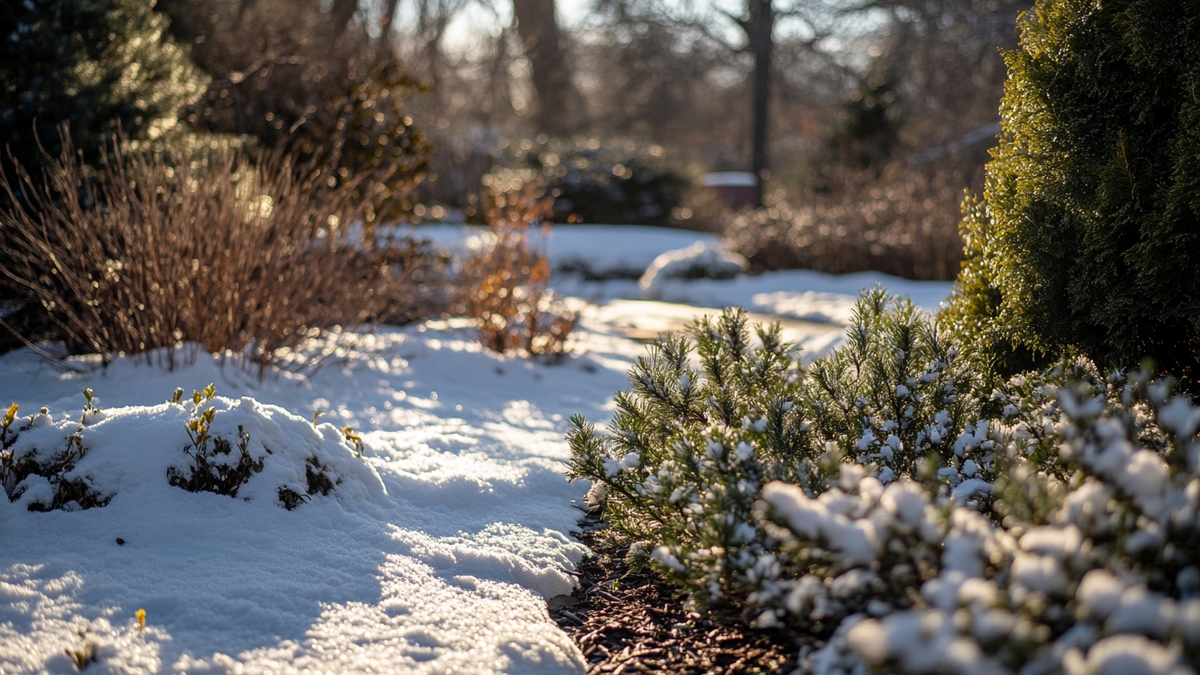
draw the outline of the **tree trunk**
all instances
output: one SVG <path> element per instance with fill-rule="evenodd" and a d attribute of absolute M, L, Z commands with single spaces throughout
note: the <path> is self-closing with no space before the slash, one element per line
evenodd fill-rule
<path fill-rule="evenodd" d="M 767 132 L 773 37 L 772 33 L 774 20 L 772 0 L 750 0 L 750 19 L 745 26 L 755 58 L 752 121 L 753 125 L 752 140 L 752 169 L 756 177 L 756 207 L 763 206 L 764 183 L 768 175 L 767 142 Z"/>
<path fill-rule="evenodd" d="M 386 47 L 390 46 L 394 29 L 393 22 L 394 22 L 399 0 L 386 0 L 383 16 L 381 39 L 381 43 Z"/>
<path fill-rule="evenodd" d="M 567 130 L 571 113 L 572 95 L 573 89 L 565 59 L 565 53 L 556 19 L 554 0 L 513 0 L 514 14 L 517 21 L 517 27 L 524 54 L 529 60 L 532 72 L 532 82 L 535 95 L 534 119 L 539 131 L 551 134 L 558 134 Z"/>

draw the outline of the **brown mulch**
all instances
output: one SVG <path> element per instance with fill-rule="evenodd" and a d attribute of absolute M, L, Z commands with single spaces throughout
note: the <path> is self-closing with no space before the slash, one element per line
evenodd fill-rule
<path fill-rule="evenodd" d="M 605 526 L 591 517 L 584 519 L 576 536 L 596 554 L 578 565 L 579 586 L 572 596 L 560 596 L 549 601 L 550 617 L 577 643 L 587 661 L 589 675 L 600 673 L 684 673 L 688 674 L 747 673 L 790 673 L 795 670 L 799 639 L 785 632 L 751 629 L 738 616 L 685 610 L 683 599 L 675 596 L 675 590 L 651 570 L 632 571 L 624 562 L 626 551 L 612 548 L 597 534 Z"/>

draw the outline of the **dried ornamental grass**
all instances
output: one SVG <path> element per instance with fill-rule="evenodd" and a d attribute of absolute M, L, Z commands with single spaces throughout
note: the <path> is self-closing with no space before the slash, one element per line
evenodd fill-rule
<path fill-rule="evenodd" d="M 172 364 L 176 346 L 186 340 L 215 353 L 229 350 L 264 366 L 278 349 L 292 346 L 316 331 L 336 325 L 360 325 L 411 313 L 436 282 L 436 264 L 422 259 L 414 249 L 382 251 L 362 243 L 350 225 L 361 211 L 362 199 L 348 188 L 324 189 L 297 178 L 286 164 L 246 165 L 236 153 L 218 154 L 196 162 L 181 154 L 126 154 L 119 142 L 104 163 L 104 182 L 83 178 L 77 158 L 67 149 L 51 164 L 45 182 L 39 183 L 18 166 L 15 182 L 0 176 L 0 189 L 12 206 L 0 212 L 5 262 L 0 279 L 18 297 L 41 305 L 69 349 L 103 354 L 147 352 L 162 347 Z"/>

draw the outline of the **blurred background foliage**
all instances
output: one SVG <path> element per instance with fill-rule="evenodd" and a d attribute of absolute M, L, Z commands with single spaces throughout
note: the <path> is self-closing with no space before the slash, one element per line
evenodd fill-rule
<path fill-rule="evenodd" d="M 657 145 L 643 146 L 633 141 L 617 142 L 602 145 L 597 139 L 578 138 L 568 141 L 543 137 L 501 143 L 499 157 L 494 158 L 489 172 L 480 178 L 481 185 L 490 191 L 503 192 L 518 190 L 525 186 L 534 186 L 554 200 L 550 216 L 556 223 L 580 222 L 629 223 L 663 226 L 670 225 L 688 185 L 688 179 L 679 173 L 664 156 L 663 148 Z M 471 203 L 466 209 L 466 216 L 473 222 L 479 219 L 479 209 Z"/>
<path fill-rule="evenodd" d="M 56 155 L 56 125 L 69 121 L 73 146 L 95 167 L 106 137 L 118 131 L 131 141 L 122 148 L 236 146 L 252 159 L 285 154 L 290 161 L 277 163 L 327 187 L 350 186 L 366 201 L 363 223 L 479 218 L 480 195 L 520 178 L 555 196 L 555 221 L 657 224 L 723 231 L 760 269 L 824 263 L 805 242 L 821 236 L 821 247 L 841 250 L 831 271 L 866 269 L 891 253 L 878 242 L 925 242 L 924 258 L 892 267 L 909 277 L 950 278 L 957 272 L 958 225 L 962 191 L 979 191 L 988 150 L 998 130 L 997 107 L 1006 73 L 999 50 L 1016 45 L 1016 16 L 1031 3 L 1023 0 L 324 0 L 40 0 L 20 0 L 0 8 L 1 133 L 15 160 L 30 168 L 42 162 L 37 137 Z M 765 90 L 764 211 L 735 214 L 701 186 L 706 172 L 749 170 L 754 163 L 754 98 Z M 766 74 L 767 89 L 754 89 L 755 73 Z M 755 57 L 769 54 L 765 71 Z"/>
<path fill-rule="evenodd" d="M 68 122 L 72 145 L 92 164 L 98 162 L 107 138 L 118 133 L 135 140 L 162 138 L 174 132 L 180 108 L 198 97 L 207 85 L 207 77 L 191 62 L 188 47 L 168 37 L 169 20 L 144 0 L 20 0 L 0 5 L 0 137 L 10 158 L 31 169 L 42 165 L 44 152 L 56 157 L 61 150 L 58 125 Z M 7 172 L 12 170 L 12 162 L 5 162 Z"/>
<path fill-rule="evenodd" d="M 555 221 L 672 226 L 715 231 L 757 271 L 806 267 L 836 274 L 871 269 L 916 279 L 955 279 L 962 268 L 965 232 L 969 262 L 963 288 L 972 316 L 1020 317 L 1008 357 L 1024 363 L 1023 350 L 1075 345 L 1124 364 L 1151 352 L 1165 363 L 1194 371 L 1195 294 L 1175 281 L 1194 270 L 1167 253 L 1192 249 L 1190 201 L 1161 198 L 1183 217 L 1148 207 L 1169 174 L 1162 138 L 1178 125 L 1166 114 L 1182 95 L 1157 84 L 1186 80 L 1194 70 L 1165 57 L 1156 70 L 1137 61 L 1121 83 L 1110 86 L 1105 129 L 1097 128 L 1089 110 L 1056 110 L 1061 125 L 1031 124 L 1031 138 L 1060 138 L 1078 166 L 1063 174 L 1073 197 L 1046 206 L 1057 216 L 1017 217 L 1003 229 L 1014 255 L 989 254 L 999 181 L 985 203 L 963 197 L 984 192 L 984 165 L 994 155 L 996 171 L 1020 177 L 1026 151 L 996 146 L 1005 81 L 1042 82 L 1032 63 L 1016 58 L 1019 19 L 1030 0 L 16 0 L 0 4 L 0 137 L 6 149 L 1 175 L 14 190 L 0 196 L 0 208 L 21 203 L 66 146 L 78 153 L 84 180 L 112 180 L 107 153 L 155 153 L 166 162 L 206 163 L 230 149 L 249 164 L 286 170 L 315 204 L 341 190 L 366 235 L 378 224 L 488 221 L 484 205 L 499 195 L 532 191 L 553 201 L 544 216 Z M 1125 37 L 1120 21 L 1110 25 L 1114 36 L 1152 55 L 1184 42 L 1166 4 L 1145 1 L 1147 32 Z M 1119 230 L 1119 236 L 1050 240 L 1011 223 L 1073 222 L 1077 214 L 1060 205 L 1098 199 L 1096 231 Z M 740 208 L 704 186 L 706 174 L 756 169 L 754 209 Z M 1005 258 L 1003 273 L 1021 292 L 1006 299 L 977 262 Z M 1058 70 L 1047 67 L 1056 101 L 1079 98 Z M 1160 346 L 1156 334 L 1186 334 L 1184 357 Z M 29 300 L 0 283 L 0 303 L 21 305 Z M 1134 248 L 1136 222 L 1160 225 Z M 6 229 L 0 223 L 0 264 L 9 267 Z M 1126 306 L 1142 317 L 1115 331 Z M 1099 79 L 1086 76 L 1078 88 L 1089 96 Z M 1124 293 L 1130 269 L 1141 295 Z M 1016 107 L 1036 111 L 1045 101 L 1030 99 Z"/>

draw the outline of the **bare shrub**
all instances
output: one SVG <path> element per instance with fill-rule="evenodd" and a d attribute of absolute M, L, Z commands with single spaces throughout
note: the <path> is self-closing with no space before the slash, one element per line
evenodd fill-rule
<path fill-rule="evenodd" d="M 554 198 L 544 198 L 530 187 L 522 191 L 486 195 L 483 207 L 492 235 L 492 241 L 485 249 L 474 253 L 464 261 L 460 278 L 461 288 L 455 305 L 462 313 L 479 321 L 480 340 L 489 349 L 501 353 L 522 349 L 532 355 L 560 355 L 565 352 L 567 337 L 577 324 L 577 316 L 556 306 L 548 289 L 550 270 L 547 257 L 535 249 L 529 240 L 530 227 L 550 228 L 550 224 L 546 218 L 553 208 Z"/>
<path fill-rule="evenodd" d="M 0 175 L 0 192 L 11 205 L 0 213 L 6 261 L 0 279 L 18 299 L 42 306 L 56 333 L 72 351 L 142 353 L 162 347 L 172 365 L 177 345 L 189 340 L 216 354 L 228 349 L 263 367 L 277 351 L 333 325 L 358 325 L 419 315 L 437 282 L 439 263 L 410 241 L 387 248 L 365 243 L 355 227 L 364 200 L 346 185 L 328 190 L 297 177 L 285 159 L 249 166 L 237 152 L 215 153 L 196 161 L 182 153 L 128 154 L 120 141 L 103 163 L 101 181 L 86 179 L 69 147 L 52 162 L 43 183 L 18 166 L 14 182 Z"/>
<path fill-rule="evenodd" d="M 878 171 L 848 172 L 835 190 L 811 194 L 794 201 L 784 201 L 767 208 L 726 217 L 723 232 L 731 247 L 746 258 L 754 271 L 803 268 L 835 274 L 872 270 L 912 279 L 952 280 L 958 273 L 964 245 L 958 232 L 959 204 L 970 179 L 960 171 L 943 168 L 923 170 L 895 161 Z"/>
<path fill-rule="evenodd" d="M 370 37 L 366 31 L 347 27 L 356 3 L 338 1 L 345 10 L 322 11 L 320 3 L 285 0 L 160 0 L 155 8 L 171 17 L 171 32 L 179 39 L 190 43 L 194 62 L 213 78 L 203 95 L 180 113 L 190 126 L 201 132 L 236 136 L 250 141 L 252 151 L 283 152 L 295 159 L 299 176 L 318 171 L 333 184 L 348 182 L 365 202 L 361 220 L 368 228 L 408 216 L 413 206 L 411 190 L 426 178 L 433 150 L 412 114 L 411 97 L 424 89 L 389 48 Z"/>

